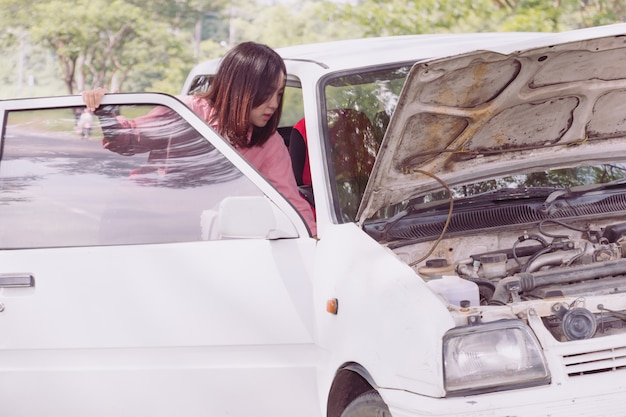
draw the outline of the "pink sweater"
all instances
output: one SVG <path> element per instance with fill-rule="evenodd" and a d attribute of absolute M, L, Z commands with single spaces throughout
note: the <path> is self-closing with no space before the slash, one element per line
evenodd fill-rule
<path fill-rule="evenodd" d="M 282 138 L 279 133 L 275 132 L 264 145 L 247 148 L 237 148 L 244 158 L 262 174 L 266 177 L 269 182 L 290 201 L 303 217 L 310 229 L 313 236 L 317 234 L 316 223 L 312 209 L 308 202 L 299 194 L 293 173 L 290 156 Z M 210 120 L 214 110 L 206 100 L 195 96 L 181 96 L 180 99 L 197 114 L 206 121 Z M 217 128 L 215 122 L 212 127 Z"/>

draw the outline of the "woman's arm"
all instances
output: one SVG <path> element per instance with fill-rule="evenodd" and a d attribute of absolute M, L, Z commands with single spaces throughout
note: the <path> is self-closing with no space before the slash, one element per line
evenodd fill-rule
<path fill-rule="evenodd" d="M 183 139 L 186 125 L 178 115 L 170 109 L 161 106 L 157 106 L 145 115 L 130 120 L 119 114 L 118 106 L 100 106 L 102 98 L 108 91 L 102 87 L 82 93 L 86 107 L 92 110 L 98 118 L 103 135 L 103 146 L 107 149 L 123 155 L 131 155 L 166 148 L 171 141 L 173 135 L 177 141 Z"/>

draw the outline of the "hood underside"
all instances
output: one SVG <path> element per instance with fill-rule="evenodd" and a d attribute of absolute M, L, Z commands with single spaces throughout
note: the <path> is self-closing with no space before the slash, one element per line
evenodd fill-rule
<path fill-rule="evenodd" d="M 377 157 L 357 218 L 365 220 L 382 208 L 449 186 L 492 178 L 534 166 L 540 167 L 573 164 L 586 158 L 604 159 L 626 151 L 626 35 L 613 33 L 607 36 L 542 46 L 505 55 L 493 52 L 483 51 L 416 64 L 408 77 Z"/>

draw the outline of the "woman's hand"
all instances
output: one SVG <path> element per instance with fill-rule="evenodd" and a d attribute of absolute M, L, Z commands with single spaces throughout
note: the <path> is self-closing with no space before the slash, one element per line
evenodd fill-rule
<path fill-rule="evenodd" d="M 97 87 L 97 88 L 83 92 L 82 95 L 83 100 L 86 106 L 89 110 L 94 111 L 99 107 L 101 100 L 104 95 L 108 93 L 107 89 L 101 87 Z"/>

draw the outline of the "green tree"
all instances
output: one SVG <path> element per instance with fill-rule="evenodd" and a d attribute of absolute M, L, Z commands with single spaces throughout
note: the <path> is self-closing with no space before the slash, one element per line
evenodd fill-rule
<path fill-rule="evenodd" d="M 424 33 L 503 31 L 558 31 L 626 21 L 626 3 L 622 0 L 445 0 L 359 0 L 355 2 L 332 2 L 317 0 L 268 1 L 242 0 L 0 0 L 0 43 L 5 64 L 0 69 L 0 83 L 17 85 L 18 95 L 30 74 L 35 73 L 40 80 L 49 74 L 57 76 L 70 94 L 97 85 L 128 91 L 159 91 L 178 93 L 187 73 L 194 63 L 223 55 L 230 46 L 245 40 L 255 40 L 274 47 L 340 39 Z M 59 70 L 45 69 L 50 56 L 55 57 Z M 46 81 L 46 87 L 58 84 Z M 41 53 L 47 49 L 54 54 Z"/>
<path fill-rule="evenodd" d="M 72 94 L 83 89 L 98 85 L 129 91 L 159 90 L 169 92 L 178 92 L 189 69 L 193 64 L 194 29 L 199 18 L 204 16 L 206 10 L 218 7 L 222 0 L 208 2 L 200 0 L 56 0 L 39 2 L 30 0 L 0 0 L 0 23 L 6 29 L 0 35 L 0 41 L 5 52 L 19 47 L 20 43 L 49 49 L 57 59 L 58 71 L 68 93 Z M 30 58 L 26 56 L 18 58 L 20 68 Z"/>
<path fill-rule="evenodd" d="M 279 4 L 269 7 L 238 8 L 235 14 L 233 24 L 237 42 L 245 40 L 255 40 L 276 47 L 342 39 L 357 38 L 365 36 L 366 32 L 363 27 L 354 22 L 343 19 L 343 15 L 339 13 L 335 3 L 322 1 L 299 0 L 301 1 L 285 4 Z"/>
<path fill-rule="evenodd" d="M 198 59 L 200 55 L 202 41 L 208 39 L 217 33 L 221 40 L 228 39 L 228 29 L 224 30 L 226 20 L 226 25 L 231 2 L 227 0 L 127 0 L 128 2 L 141 8 L 148 20 L 166 22 L 173 33 L 184 33 L 190 36 L 193 54 Z"/>
<path fill-rule="evenodd" d="M 51 49 L 57 57 L 68 94 L 95 86 L 107 86 L 113 90 L 122 89 L 135 69 L 144 69 L 148 64 L 152 69 L 153 76 L 161 75 L 168 70 L 170 60 L 184 59 L 183 38 L 172 33 L 164 22 L 147 20 L 143 9 L 137 6 L 121 0 L 55 0 L 36 4 L 32 9 L 32 18 L 27 27 L 30 32 L 32 42 L 43 45 Z"/>
<path fill-rule="evenodd" d="M 414 0 L 410 1 L 396 0 L 363 0 L 355 4 L 334 4 L 333 12 L 337 21 L 353 23 L 364 30 L 364 36 L 382 36 L 427 33 L 457 32 L 518 31 L 560 31 L 605 24 L 621 22 L 626 20 L 626 5 L 623 0 L 556 0 L 552 1 L 538 0 Z"/>

